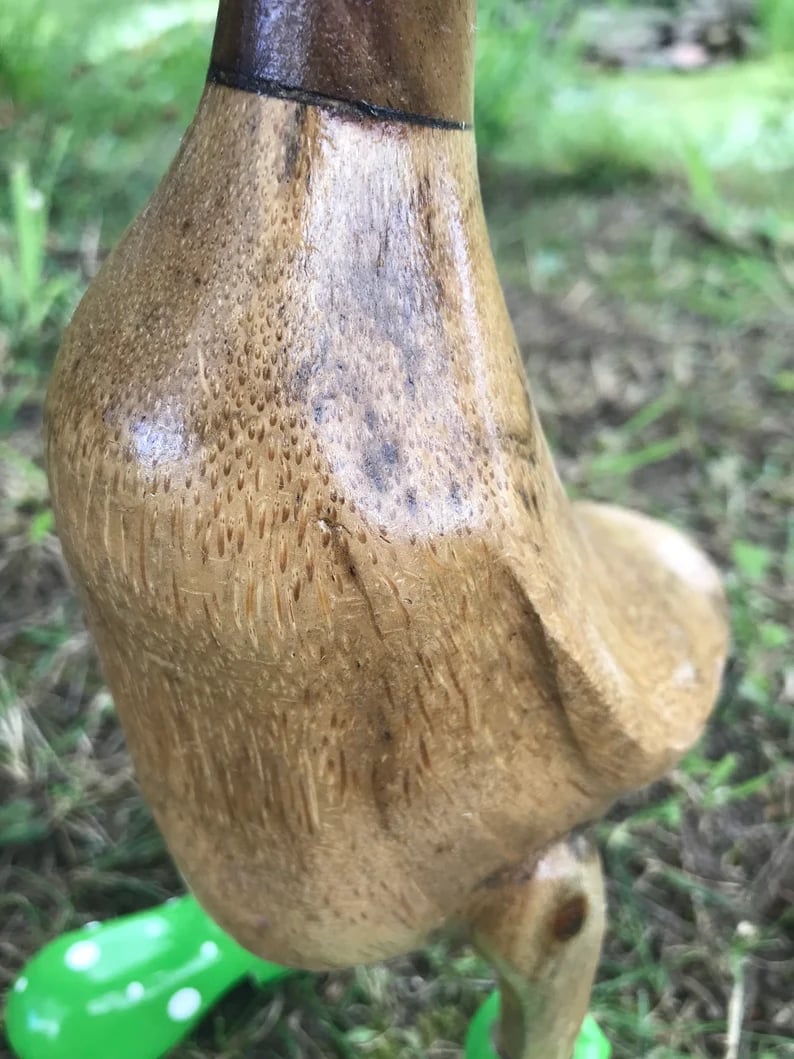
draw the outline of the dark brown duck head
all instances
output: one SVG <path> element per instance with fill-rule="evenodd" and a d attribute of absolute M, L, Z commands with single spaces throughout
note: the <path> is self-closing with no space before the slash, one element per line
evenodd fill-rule
<path fill-rule="evenodd" d="M 696 739 L 715 699 L 727 645 L 719 577 L 699 551 L 675 530 L 619 509 L 567 501 L 531 402 L 490 251 L 478 187 L 470 105 L 474 0 L 301 0 L 297 3 L 223 0 L 208 85 L 179 153 L 153 198 L 98 274 L 69 327 L 53 374 L 47 409 L 48 461 L 59 534 L 81 595 L 146 797 L 187 882 L 217 921 L 254 952 L 296 966 L 324 968 L 383 958 L 420 946 L 430 932 L 469 909 L 481 887 L 605 810 L 617 794 L 657 778 Z"/>

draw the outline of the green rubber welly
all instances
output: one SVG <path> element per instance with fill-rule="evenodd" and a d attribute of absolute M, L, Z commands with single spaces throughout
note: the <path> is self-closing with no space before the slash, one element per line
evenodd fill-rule
<path fill-rule="evenodd" d="M 192 897 L 186 896 L 149 910 L 101 924 L 94 923 L 60 937 L 43 948 L 25 967 L 11 991 L 6 1009 L 6 1029 L 11 1047 L 20 1059 L 106 1059 L 111 1040 L 114 1059 L 160 1059 L 194 1028 L 228 990 L 246 976 L 265 986 L 297 972 L 254 957 L 235 942 L 211 920 Z M 498 1059 L 491 1039 L 499 1013 L 499 994 L 495 991 L 478 1010 L 468 1030 L 465 1059 Z M 585 1018 L 572 1059 L 609 1059 L 612 1049 L 593 1017 Z"/>
<path fill-rule="evenodd" d="M 471 1022 L 466 1038 L 465 1059 L 500 1059 L 493 1044 L 493 1035 L 499 1017 L 500 1005 L 499 993 L 494 991 L 480 1007 Z M 612 1052 L 611 1045 L 592 1016 L 588 1015 L 585 1019 L 576 1042 L 573 1059 L 610 1059 Z"/>
<path fill-rule="evenodd" d="M 22 1059 L 105 1059 L 159 1059 L 184 1038 L 226 992 L 246 976 L 265 986 L 296 972 L 257 958 L 238 945 L 205 914 L 193 897 L 177 898 L 153 909 L 67 933 L 44 947 L 26 966 L 10 992 L 6 1013 L 6 1031 L 13 1050 Z"/>

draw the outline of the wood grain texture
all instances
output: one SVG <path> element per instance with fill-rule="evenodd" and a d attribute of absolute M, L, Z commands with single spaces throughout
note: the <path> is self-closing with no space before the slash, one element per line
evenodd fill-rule
<path fill-rule="evenodd" d="M 571 1059 L 582 1022 L 587 1012 L 605 925 L 605 902 L 603 878 L 598 854 L 584 835 L 576 835 L 554 845 L 520 865 L 489 880 L 475 892 L 466 911 L 467 936 L 498 974 L 501 999 L 500 1052 L 511 1059 Z"/>
<path fill-rule="evenodd" d="M 288 89 L 312 93 L 332 100 L 359 103 L 431 121 L 466 124 L 472 122 L 475 0 L 297 0 L 221 0 L 212 54 L 212 76 L 232 85 L 266 93 Z"/>
<path fill-rule="evenodd" d="M 727 646 L 720 581 L 706 559 L 677 532 L 624 510 L 568 503 L 532 407 L 488 244 L 477 181 L 473 135 L 355 118 L 350 115 L 209 85 L 177 158 L 151 202 L 100 271 L 69 327 L 53 374 L 47 406 L 48 462 L 57 527 L 96 639 L 143 789 L 179 866 L 207 911 L 253 952 L 289 965 L 322 968 L 375 960 L 414 948 L 468 904 L 483 881 L 603 812 L 616 795 L 661 775 L 696 738 L 714 701 Z"/>

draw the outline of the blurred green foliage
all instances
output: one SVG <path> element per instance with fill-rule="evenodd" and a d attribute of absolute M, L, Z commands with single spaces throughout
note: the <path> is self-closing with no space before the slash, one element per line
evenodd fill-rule
<path fill-rule="evenodd" d="M 758 0 L 758 10 L 759 20 L 765 44 L 772 52 L 791 53 L 794 49 L 794 0 Z"/>

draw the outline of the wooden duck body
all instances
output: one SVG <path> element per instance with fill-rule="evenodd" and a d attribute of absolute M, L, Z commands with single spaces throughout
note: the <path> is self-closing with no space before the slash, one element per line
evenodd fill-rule
<path fill-rule="evenodd" d="M 54 372 L 47 413 L 49 467 L 59 534 L 83 598 L 145 795 L 185 878 L 213 917 L 248 948 L 274 961 L 310 968 L 343 966 L 409 951 L 460 910 L 486 881 L 602 811 L 619 792 L 659 775 L 697 735 L 715 695 L 725 648 L 718 579 L 706 561 L 677 533 L 628 513 L 567 503 L 532 408 L 487 240 L 478 190 L 473 132 L 399 120 L 376 120 L 341 106 L 277 99 L 210 83 L 175 163 L 148 206 L 97 276 L 69 329 Z"/>

